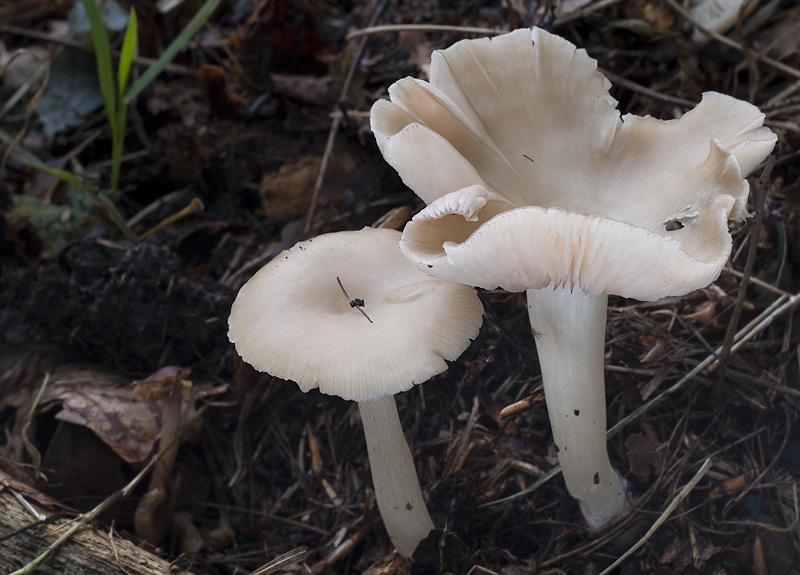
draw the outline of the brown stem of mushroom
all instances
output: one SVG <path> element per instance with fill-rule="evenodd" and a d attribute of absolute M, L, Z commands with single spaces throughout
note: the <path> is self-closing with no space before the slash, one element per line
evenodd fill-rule
<path fill-rule="evenodd" d="M 544 289 L 527 291 L 529 317 L 535 336 L 542 374 L 547 407 L 559 460 L 569 493 L 578 500 L 588 525 L 594 529 L 600 528 L 627 507 L 626 491 L 618 474 L 611 465 L 608 456 L 606 440 L 606 412 L 604 370 L 604 346 L 608 295 L 602 294 L 591 298 L 579 289 L 559 288 L 553 289 L 552 285 Z"/>
<path fill-rule="evenodd" d="M 172 395 L 165 397 L 161 400 L 161 411 L 162 423 L 158 454 L 152 473 L 148 489 L 140 501 L 135 511 L 134 521 L 136 533 L 141 537 L 153 544 L 158 544 L 165 534 L 168 526 L 169 519 L 165 510 L 168 504 L 169 486 L 173 468 L 177 455 L 180 443 L 176 436 L 180 433 L 182 422 L 182 400 L 177 390 Z"/>
<path fill-rule="evenodd" d="M 150 489 L 155 485 L 163 485 L 168 486 L 170 482 L 174 465 L 181 442 L 175 440 L 180 431 L 182 423 L 182 402 L 179 391 L 175 391 L 171 396 L 162 399 L 162 423 L 158 455 L 159 460 L 155 464 L 150 484 Z"/>
<path fill-rule="evenodd" d="M 434 527 L 423 498 L 411 452 L 404 436 L 393 395 L 374 400 L 358 402 L 363 424 L 377 504 L 389 537 L 401 555 L 410 558 L 418 544 Z"/>

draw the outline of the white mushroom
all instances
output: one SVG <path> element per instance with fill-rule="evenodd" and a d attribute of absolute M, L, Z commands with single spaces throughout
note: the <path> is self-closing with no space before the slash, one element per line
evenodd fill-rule
<path fill-rule="evenodd" d="M 465 285 L 448 283 L 416 270 L 399 251 L 400 231 L 366 228 L 359 231 L 326 234 L 298 244 L 274 258 L 242 287 L 233 305 L 229 322 L 229 337 L 244 360 L 260 370 L 297 383 L 304 392 L 318 387 L 321 392 L 358 402 L 364 428 L 377 503 L 389 536 L 401 555 L 409 558 L 418 544 L 433 527 L 420 488 L 412 456 L 402 430 L 393 396 L 448 369 L 445 360 L 454 361 L 478 334 L 483 309 L 475 290 Z"/>
<path fill-rule="evenodd" d="M 621 117 L 608 91 L 609 84 L 585 51 L 562 39 L 534 27 L 490 39 L 468 40 L 433 54 L 429 83 L 407 77 L 390 87 L 391 101 L 381 100 L 372 107 L 371 124 L 383 156 L 428 206 L 405 228 L 400 249 L 419 269 L 442 279 L 490 289 L 526 290 L 554 437 L 568 490 L 578 499 L 589 526 L 600 527 L 628 506 L 625 490 L 607 455 L 603 357 L 607 293 L 648 301 L 701 288 L 717 278 L 732 248 L 727 222 L 746 218 L 747 182 L 743 179 L 771 152 L 777 137 L 762 125 L 764 116 L 751 104 L 717 93 L 706 93 L 696 108 L 677 120 L 665 121 L 627 114 Z"/>

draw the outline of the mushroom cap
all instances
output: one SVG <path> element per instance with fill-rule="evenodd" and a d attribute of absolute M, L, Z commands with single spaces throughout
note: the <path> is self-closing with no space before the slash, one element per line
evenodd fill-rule
<path fill-rule="evenodd" d="M 417 270 L 398 250 L 400 232 L 386 229 L 365 228 L 359 231 L 330 233 L 299 243 L 277 256 L 253 276 L 241 289 L 232 307 L 228 335 L 243 359 L 257 369 L 281 378 L 295 381 L 304 393 L 318 386 L 321 392 L 350 400 L 365 401 L 404 391 L 448 369 L 445 360 L 454 361 L 478 334 L 482 319 L 482 305 L 474 289 L 464 285 L 448 283 Z M 363 309 L 373 323 L 352 306 L 337 282 L 338 277 L 351 300 L 363 300 Z"/>
<path fill-rule="evenodd" d="M 726 222 L 746 218 L 747 182 L 743 179 L 771 152 L 777 137 L 763 125 L 764 115 L 752 104 L 710 91 L 695 108 L 678 119 L 666 121 L 628 114 L 621 117 L 608 91 L 610 82 L 596 70 L 596 61 L 564 39 L 535 28 L 491 38 L 464 40 L 433 54 L 430 83 L 406 77 L 389 88 L 391 100 L 376 101 L 371 114 L 372 129 L 384 157 L 428 206 L 405 228 L 400 250 L 420 269 L 436 277 L 489 289 L 500 287 L 513 291 L 542 288 L 550 284 L 576 286 L 590 295 L 609 293 L 645 300 L 687 293 L 716 279 L 732 248 Z"/>

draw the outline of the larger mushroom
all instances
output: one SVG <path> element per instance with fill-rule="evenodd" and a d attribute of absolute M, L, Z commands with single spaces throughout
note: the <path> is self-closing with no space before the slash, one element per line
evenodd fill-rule
<path fill-rule="evenodd" d="M 456 360 L 478 333 L 484 309 L 473 288 L 432 278 L 413 267 L 397 248 L 401 233 L 394 230 L 366 228 L 359 231 L 326 234 L 300 243 L 276 257 L 242 287 L 234 303 L 229 320 L 229 336 L 242 358 L 256 368 L 281 378 L 295 381 L 304 393 L 317 387 L 323 393 L 358 402 L 363 424 L 376 498 L 387 532 L 400 554 L 408 558 L 433 526 L 422 495 L 411 453 L 402 432 L 394 396 L 448 369 L 446 361 Z"/>
<path fill-rule="evenodd" d="M 383 156 L 428 206 L 405 227 L 400 249 L 420 270 L 439 278 L 485 288 L 527 292 L 530 319 L 540 359 L 548 411 L 567 489 L 579 502 L 589 527 L 599 528 L 627 507 L 627 497 L 620 478 L 609 462 L 605 438 L 604 341 L 608 293 L 648 301 L 701 288 L 716 279 L 732 248 L 727 222 L 745 219 L 748 184 L 744 179 L 772 150 L 777 136 L 762 126 L 764 117 L 754 105 L 710 91 L 695 108 L 676 120 L 665 121 L 628 114 L 620 117 L 606 79 L 586 52 L 561 38 L 534 27 L 491 39 L 465 40 L 433 55 L 429 82 L 408 78 L 396 82 L 389 90 L 391 101 L 381 100 L 372 107 L 371 124 Z"/>

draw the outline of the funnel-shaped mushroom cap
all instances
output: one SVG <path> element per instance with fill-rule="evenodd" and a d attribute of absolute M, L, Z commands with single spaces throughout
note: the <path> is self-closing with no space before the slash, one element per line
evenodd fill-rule
<path fill-rule="evenodd" d="M 748 186 L 744 178 L 771 152 L 777 137 L 763 125 L 764 116 L 754 105 L 717 93 L 706 93 L 696 108 L 677 120 L 663 121 L 647 116 L 619 115 L 606 78 L 596 70 L 596 62 L 568 41 L 535 28 L 488 39 L 466 40 L 433 54 L 430 83 L 406 78 L 390 87 L 391 101 L 378 101 L 372 109 L 371 124 L 383 156 L 428 206 L 406 227 L 401 245 L 404 254 L 420 269 L 436 277 L 491 289 L 499 286 L 512 291 L 543 288 L 549 284 L 576 286 L 591 295 L 610 293 L 646 300 L 686 293 L 716 279 L 732 247 L 726 222 L 745 218 Z"/>
<path fill-rule="evenodd" d="M 233 305 L 229 321 L 229 337 L 244 360 L 259 370 L 296 382 L 304 392 L 319 386 L 321 392 L 356 401 L 371 400 L 406 390 L 447 369 L 446 360 L 455 360 L 477 335 L 482 321 L 482 305 L 473 288 L 436 279 L 414 268 L 397 248 L 401 233 L 393 230 L 365 228 L 359 231 L 326 234 L 298 244 L 277 256 L 242 287 Z M 369 319 L 350 303 L 337 282 L 337 276 L 352 302 L 359 304 Z"/>

